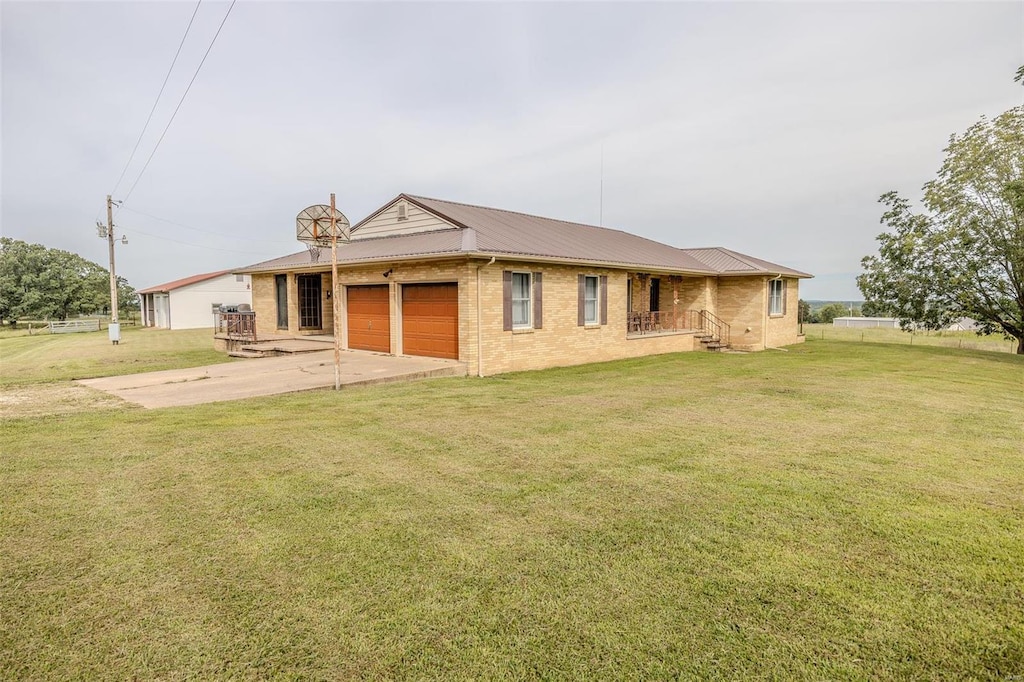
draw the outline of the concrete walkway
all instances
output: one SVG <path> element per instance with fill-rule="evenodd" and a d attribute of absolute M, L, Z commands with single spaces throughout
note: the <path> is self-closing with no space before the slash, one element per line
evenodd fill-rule
<path fill-rule="evenodd" d="M 161 371 L 130 375 L 81 380 L 77 383 L 104 391 L 146 408 L 154 408 L 191 405 L 333 387 L 335 382 L 333 351 L 318 352 L 254 359 L 186 369 Z M 343 387 L 442 376 L 466 376 L 467 366 L 457 361 L 422 357 L 394 356 L 361 351 L 343 351 L 341 357 L 341 380 Z"/>

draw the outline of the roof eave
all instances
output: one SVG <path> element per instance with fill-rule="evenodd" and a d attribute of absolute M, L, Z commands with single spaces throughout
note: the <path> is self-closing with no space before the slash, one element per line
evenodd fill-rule
<path fill-rule="evenodd" d="M 338 265 L 344 268 L 370 264 L 430 260 L 443 260 L 456 258 L 485 259 L 495 258 L 500 260 L 522 262 L 537 262 L 568 265 L 599 267 L 627 270 L 653 271 L 663 273 L 696 276 L 715 276 L 719 273 L 709 270 L 699 270 L 651 264 L 630 262 L 606 261 L 590 259 L 574 259 L 562 257 L 477 250 L 478 251 L 453 251 L 423 254 L 413 254 L 398 256 L 384 256 L 353 260 L 339 260 Z M 325 271 L 331 268 L 330 262 L 298 263 L 266 268 L 245 268 L 233 271 L 237 274 L 263 274 L 271 272 L 316 271 Z"/>
<path fill-rule="evenodd" d="M 757 276 L 774 278 L 780 276 L 785 278 L 806 279 L 814 278 L 814 275 L 795 271 L 785 272 L 758 270 L 749 272 L 745 271 L 729 271 L 715 273 L 720 277 L 757 277 Z"/>

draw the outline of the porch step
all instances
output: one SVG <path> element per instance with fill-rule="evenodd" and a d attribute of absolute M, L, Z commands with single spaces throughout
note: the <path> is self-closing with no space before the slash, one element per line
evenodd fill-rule
<path fill-rule="evenodd" d="M 244 358 L 257 358 L 268 357 L 268 355 L 261 351 L 246 350 L 241 350 L 227 352 L 229 357 Z"/>
<path fill-rule="evenodd" d="M 699 334 L 696 336 L 705 349 L 712 352 L 729 349 L 729 344 L 723 342 L 717 337 L 711 334 Z"/>
<path fill-rule="evenodd" d="M 228 354 L 237 357 L 246 357 L 251 358 L 317 352 L 333 349 L 333 341 L 292 339 L 280 339 L 243 345 L 240 349 Z"/>

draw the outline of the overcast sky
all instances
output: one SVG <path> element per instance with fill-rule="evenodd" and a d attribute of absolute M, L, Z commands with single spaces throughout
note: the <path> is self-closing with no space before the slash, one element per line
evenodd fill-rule
<path fill-rule="evenodd" d="M 600 221 L 603 152 L 603 224 L 681 247 L 720 245 L 816 274 L 800 288 L 807 299 L 860 299 L 854 279 L 881 229 L 879 195 L 893 188 L 914 198 L 939 167 L 948 136 L 1024 101 L 1024 90 L 1012 77 L 1024 60 L 1024 3 L 431 3 L 257 2 L 238 0 L 170 129 L 114 222 L 130 243 L 117 246 L 117 270 L 137 289 L 194 274 L 245 265 L 302 249 L 294 239 L 295 213 L 336 193 L 339 207 L 354 223 L 402 191 L 594 224 Z M 106 247 L 93 226 L 131 153 L 194 9 L 195 2 L 5 2 L 2 10 L 2 235 L 72 251 L 107 266 Z M 125 199 L 228 9 L 228 2 L 203 2 L 140 149 L 113 197 Z"/>

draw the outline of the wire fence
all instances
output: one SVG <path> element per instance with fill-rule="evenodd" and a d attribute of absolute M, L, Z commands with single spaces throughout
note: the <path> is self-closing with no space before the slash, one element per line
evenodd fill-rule
<path fill-rule="evenodd" d="M 861 328 L 835 327 L 830 324 L 803 324 L 803 332 L 808 339 L 837 340 L 842 341 L 934 346 L 1009 353 L 1016 353 L 1017 340 L 1009 340 L 1000 335 L 981 336 L 969 331 L 929 331 L 919 330 L 911 332 L 889 328 Z"/>
<path fill-rule="evenodd" d="M 52 321 L 47 319 L 31 319 L 33 320 L 3 321 L 0 325 L 0 338 L 28 335 L 42 335 L 54 333 L 51 327 Z M 103 315 L 101 316 L 89 316 L 77 318 L 71 318 L 70 322 L 77 323 L 89 322 L 98 325 L 88 331 L 103 331 L 108 328 L 110 320 L 109 316 Z M 137 310 L 122 315 L 119 320 L 121 327 L 141 325 L 141 320 Z"/>

